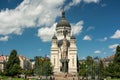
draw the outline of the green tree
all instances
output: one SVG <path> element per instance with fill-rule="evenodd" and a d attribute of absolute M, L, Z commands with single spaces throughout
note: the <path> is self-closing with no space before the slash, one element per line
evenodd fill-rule
<path fill-rule="evenodd" d="M 48 76 L 50 76 L 53 72 L 52 71 L 53 67 L 51 66 L 50 59 L 49 58 L 45 58 L 44 60 L 43 67 L 43 71 L 44 69 L 43 75 L 46 76 L 46 80 L 48 80 L 47 77 Z"/>
<path fill-rule="evenodd" d="M 23 75 L 24 74 L 25 74 L 25 78 L 27 78 L 27 76 L 30 76 L 34 74 L 33 71 L 33 69 L 24 69 L 21 71 Z"/>
<path fill-rule="evenodd" d="M 86 59 L 87 60 L 81 60 L 80 64 L 79 65 L 79 72 L 78 72 L 80 76 L 86 77 L 87 76 L 91 76 L 92 75 L 93 67 L 93 62 L 94 62 L 91 56 L 87 56 Z"/>
<path fill-rule="evenodd" d="M 86 60 L 86 64 L 87 68 L 86 66 L 87 70 L 87 75 L 90 76 L 91 76 L 93 69 L 93 62 L 94 62 L 92 57 L 91 56 L 87 56 Z"/>
<path fill-rule="evenodd" d="M 9 58 L 6 64 L 5 74 L 8 76 L 18 76 L 16 75 L 20 74 L 21 69 L 20 65 L 20 61 L 17 55 L 17 51 L 16 50 L 12 50 L 10 54 Z"/>
<path fill-rule="evenodd" d="M 117 46 L 116 49 L 116 51 L 114 59 L 112 63 L 110 63 L 106 70 L 107 70 L 107 75 L 112 77 L 113 78 L 120 78 L 120 46 Z"/>
<path fill-rule="evenodd" d="M 105 69 L 104 64 L 102 60 L 99 60 L 99 72 L 98 70 L 99 79 L 102 80 L 105 76 Z"/>
<path fill-rule="evenodd" d="M 87 65 L 92 65 L 90 64 L 94 61 L 93 60 L 91 56 L 87 56 L 87 57 L 86 61 Z"/>
<path fill-rule="evenodd" d="M 81 61 L 83 62 L 80 62 L 79 73 L 78 71 L 79 75 L 80 76 L 85 77 L 86 75 L 86 65 L 85 61 Z"/>
<path fill-rule="evenodd" d="M 24 64 L 25 62 L 24 69 L 22 71 L 23 75 L 24 73 L 26 77 L 25 77 L 26 79 L 28 75 L 30 75 L 28 76 L 33 75 L 33 70 L 31 64 L 29 60 L 25 59 Z"/>
<path fill-rule="evenodd" d="M 46 76 L 48 76 L 52 74 L 53 73 L 52 70 L 53 72 L 53 67 L 51 66 L 50 59 L 46 57 L 45 58 L 37 56 L 36 58 L 35 56 L 35 66 L 34 70 L 35 74 L 39 75 L 39 77 L 43 75 Z"/>
<path fill-rule="evenodd" d="M 114 77 L 115 76 L 114 73 L 115 73 L 114 68 L 115 65 L 113 63 L 109 63 L 109 65 L 106 69 L 106 76 L 109 76 Z"/>
<path fill-rule="evenodd" d="M 120 64 L 120 46 L 117 46 L 116 48 L 116 52 L 113 63 Z"/>
<path fill-rule="evenodd" d="M 43 61 L 41 57 L 37 56 L 35 58 L 35 65 L 34 70 L 35 74 L 39 76 L 39 78 L 41 74 L 42 76 L 42 69 Z"/>

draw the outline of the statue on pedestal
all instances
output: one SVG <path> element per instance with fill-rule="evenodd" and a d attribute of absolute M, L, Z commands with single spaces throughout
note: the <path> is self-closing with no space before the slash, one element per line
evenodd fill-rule
<path fill-rule="evenodd" d="M 62 70 L 61 68 L 62 72 L 68 72 L 68 65 L 69 61 L 67 51 L 68 53 L 67 44 L 67 38 L 66 40 L 67 31 L 66 31 L 64 26 L 63 36 L 64 34 L 63 45 L 63 49 L 62 53 L 61 60 L 60 60 L 62 64 Z"/>

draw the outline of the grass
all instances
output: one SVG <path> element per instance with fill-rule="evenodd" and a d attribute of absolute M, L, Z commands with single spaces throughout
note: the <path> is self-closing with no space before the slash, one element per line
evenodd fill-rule
<path fill-rule="evenodd" d="M 4 76 L 0 76 L 0 79 L 7 80 L 8 80 L 12 77 Z M 10 80 L 27 80 L 29 79 L 19 78 L 13 78 Z M 33 80 L 37 80 L 35 79 L 30 79 Z"/>
<path fill-rule="evenodd" d="M 9 78 L 10 78 L 12 77 L 4 76 L 0 76 L 0 79 L 7 80 L 9 80 Z M 19 78 L 12 78 L 11 80 L 29 80 L 29 79 Z M 105 79 L 108 80 L 120 80 L 120 79 Z M 35 79 L 31 79 L 32 80 L 37 80 Z"/>
<path fill-rule="evenodd" d="M 120 80 L 120 79 L 110 79 L 113 80 Z"/>
<path fill-rule="evenodd" d="M 8 80 L 12 77 L 4 76 L 0 76 L 0 80 L 2 79 L 3 80 Z M 29 80 L 29 79 L 19 78 L 13 78 L 10 80 Z M 33 78 L 31 79 L 30 80 L 35 80 L 37 79 Z M 41 80 L 45 80 L 47 79 L 43 79 Z"/>

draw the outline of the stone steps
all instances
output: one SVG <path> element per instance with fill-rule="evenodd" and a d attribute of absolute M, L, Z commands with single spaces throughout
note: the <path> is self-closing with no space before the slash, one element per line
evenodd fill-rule
<path fill-rule="evenodd" d="M 74 75 L 67 73 L 60 73 L 58 74 L 54 74 L 54 76 L 55 80 L 74 80 L 78 80 L 78 76 L 76 75 L 72 76 Z M 73 79 L 73 78 L 74 78 L 75 79 Z"/>
<path fill-rule="evenodd" d="M 55 77 L 55 80 L 79 80 L 78 79 L 77 77 L 74 77 L 74 79 L 73 78 L 73 77 L 62 78 L 63 77 Z"/>

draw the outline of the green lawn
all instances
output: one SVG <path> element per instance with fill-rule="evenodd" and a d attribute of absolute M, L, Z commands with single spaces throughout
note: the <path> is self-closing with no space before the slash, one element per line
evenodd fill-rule
<path fill-rule="evenodd" d="M 120 80 L 120 79 L 110 79 L 113 80 Z"/>
<path fill-rule="evenodd" d="M 12 77 L 4 76 L 0 76 L 0 79 L 4 80 L 8 80 Z M 10 80 L 29 80 L 29 79 L 19 78 L 13 78 Z M 31 79 L 32 80 L 37 80 L 35 79 Z M 43 80 L 45 80 L 44 78 Z"/>
<path fill-rule="evenodd" d="M 0 76 L 0 79 L 7 80 L 11 79 L 9 78 L 11 77 L 4 76 Z M 19 78 L 12 78 L 12 80 L 27 80 L 29 79 Z M 36 79 L 32 79 L 30 80 L 34 80 Z"/>

